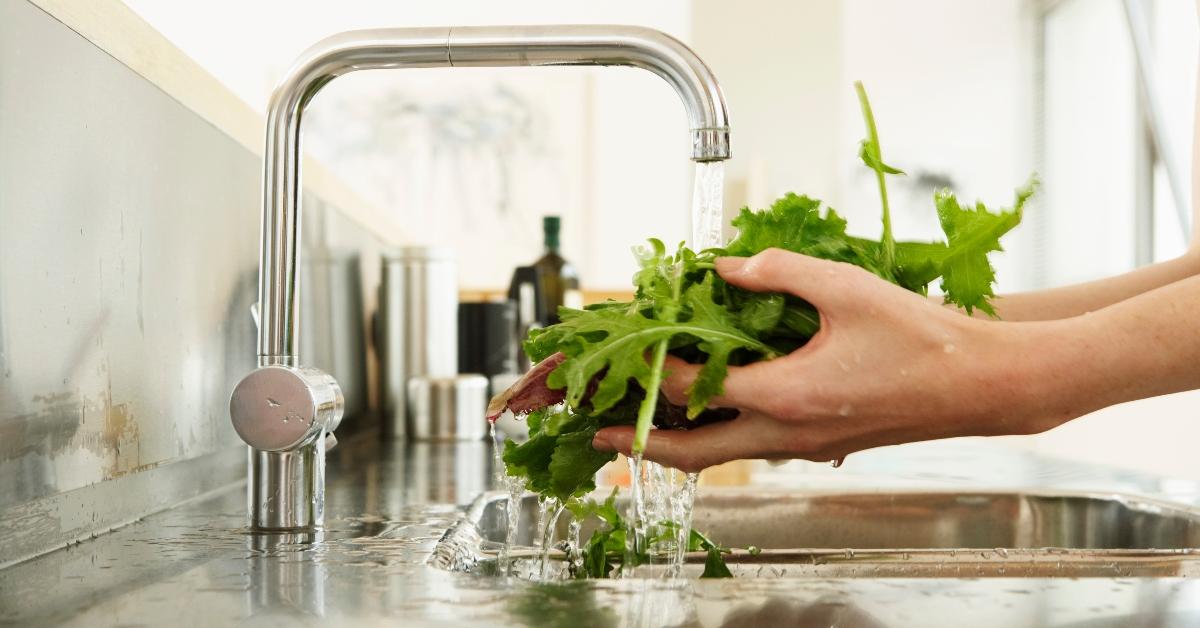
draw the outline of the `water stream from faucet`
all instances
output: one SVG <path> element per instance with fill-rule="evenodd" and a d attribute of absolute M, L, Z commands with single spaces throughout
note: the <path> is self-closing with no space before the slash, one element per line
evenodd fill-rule
<path fill-rule="evenodd" d="M 685 474 L 642 459 L 640 454 L 628 459 L 630 478 L 629 502 L 627 516 L 626 556 L 619 574 L 623 579 L 638 575 L 637 557 L 645 549 L 653 561 L 656 556 L 666 557 L 659 570 L 665 578 L 679 578 L 686 557 L 698 477 L 696 473 Z M 500 573 L 507 575 L 520 573 L 539 580 L 557 578 L 561 572 L 548 568 L 550 554 L 555 548 L 554 539 L 557 521 L 565 507 L 556 500 L 540 500 L 533 542 L 537 551 L 537 562 L 529 569 L 516 569 L 509 550 L 517 543 L 520 499 L 524 491 L 523 481 L 505 474 L 503 461 L 497 448 L 497 483 L 507 489 L 508 533 L 498 559 Z M 723 198 L 724 162 L 696 163 L 692 205 L 690 246 L 697 251 L 723 245 Z M 572 520 L 564 550 L 568 561 L 575 563 L 580 557 L 580 522 Z M 672 522 L 675 527 L 664 529 L 664 522 Z M 653 547 L 647 546 L 652 538 L 656 541 Z"/>
<path fill-rule="evenodd" d="M 637 548 L 645 546 L 649 538 L 663 538 L 658 529 L 661 522 L 671 521 L 676 524 L 675 533 L 659 543 L 657 547 L 648 547 L 651 556 L 664 554 L 669 558 L 663 576 L 669 578 L 679 577 L 687 552 L 698 474 L 688 473 L 680 483 L 676 471 L 642 459 L 641 454 L 629 459 L 631 488 L 628 514 L 627 555 L 623 577 L 631 576 L 636 569 L 632 558 Z M 722 246 L 724 242 L 723 227 L 724 161 L 696 163 L 692 201 L 690 246 L 697 251 Z"/>

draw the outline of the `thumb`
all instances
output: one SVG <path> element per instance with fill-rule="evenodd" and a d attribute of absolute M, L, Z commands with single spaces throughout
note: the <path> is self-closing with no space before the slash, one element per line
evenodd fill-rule
<path fill-rule="evenodd" d="M 776 292 L 792 294 L 818 306 L 837 305 L 855 292 L 855 285 L 862 281 L 863 270 L 849 264 L 825 260 L 771 247 L 749 258 L 725 257 L 716 259 L 716 268 L 722 279 L 735 286 L 755 292 Z"/>

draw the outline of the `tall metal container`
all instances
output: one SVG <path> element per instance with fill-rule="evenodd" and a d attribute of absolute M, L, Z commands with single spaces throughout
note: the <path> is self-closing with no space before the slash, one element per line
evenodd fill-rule
<path fill-rule="evenodd" d="M 395 438 L 406 437 L 407 381 L 415 376 L 453 377 L 458 373 L 457 324 L 458 293 L 456 264 L 452 250 L 444 247 L 414 246 L 401 248 L 395 255 L 384 255 L 382 262 L 382 274 L 379 299 L 378 348 L 380 363 L 380 401 L 385 435 Z"/>
<path fill-rule="evenodd" d="M 300 337 L 300 354 L 306 362 L 336 377 L 345 399 L 344 415 L 348 418 L 357 417 L 368 410 L 366 343 L 363 312 L 362 278 L 359 253 L 352 251 L 329 251 L 322 248 L 305 254 L 301 269 L 301 315 L 306 332 Z"/>

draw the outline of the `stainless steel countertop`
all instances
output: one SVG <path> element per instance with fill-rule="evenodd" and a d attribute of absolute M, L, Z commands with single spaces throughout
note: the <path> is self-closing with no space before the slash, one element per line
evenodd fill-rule
<path fill-rule="evenodd" d="M 462 506 L 491 484 L 490 451 L 483 443 L 379 445 L 371 434 L 342 444 L 330 457 L 326 531 L 320 539 L 257 536 L 246 531 L 244 486 L 232 486 L 99 537 L 0 571 L 0 624 L 29 625 L 403 625 L 680 626 L 800 625 L 881 627 L 886 626 L 1135 626 L 1200 625 L 1200 582 L 1183 579 L 825 579 L 793 578 L 668 582 L 648 580 L 588 582 L 542 585 L 445 572 L 423 564 L 444 528 L 461 514 Z M 1197 484 L 1046 459 L 986 442 L 959 441 L 923 444 L 856 454 L 840 469 L 798 462 L 777 468 L 755 465 L 751 486 L 863 490 L 907 488 L 1050 488 L 1135 493 L 1194 505 L 1200 502 Z"/>

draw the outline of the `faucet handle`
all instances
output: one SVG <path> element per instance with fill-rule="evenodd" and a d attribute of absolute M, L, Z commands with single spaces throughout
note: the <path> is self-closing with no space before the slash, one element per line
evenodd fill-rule
<path fill-rule="evenodd" d="M 295 449 L 336 428 L 342 417 L 345 402 L 340 387 L 332 376 L 316 368 L 272 365 L 257 368 L 242 379 L 233 391 L 230 401 L 231 419 L 235 430 L 244 442 L 256 449 L 266 451 L 286 451 Z"/>

